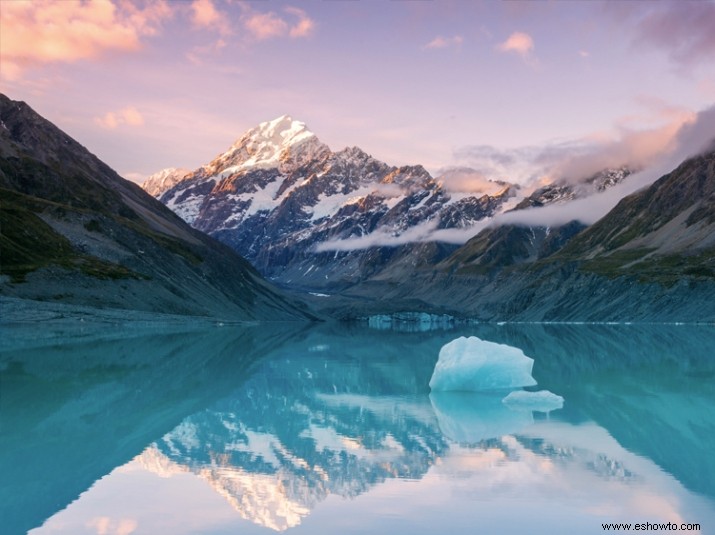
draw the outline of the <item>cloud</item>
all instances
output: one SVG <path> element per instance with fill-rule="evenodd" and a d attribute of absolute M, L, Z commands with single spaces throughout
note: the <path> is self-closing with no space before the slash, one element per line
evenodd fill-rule
<path fill-rule="evenodd" d="M 631 15 L 638 18 L 635 26 L 634 43 L 649 45 L 665 50 L 673 62 L 680 65 L 692 65 L 701 61 L 711 63 L 715 62 L 715 1 L 667 1 L 647 4 L 648 8 L 643 16 L 642 5 L 638 6 L 639 10 Z"/>
<path fill-rule="evenodd" d="M 308 17 L 306 12 L 303 10 L 295 7 L 287 6 L 284 11 L 294 16 L 298 19 L 289 30 L 289 36 L 293 38 L 309 37 L 314 32 L 316 24 L 312 19 Z"/>
<path fill-rule="evenodd" d="M 26 68 L 52 62 L 72 62 L 85 59 L 94 59 L 109 51 L 135 52 L 142 47 L 142 37 L 156 34 L 160 22 L 173 14 L 166 1 L 151 2 L 141 5 L 129 2 L 114 2 L 110 0 L 90 0 L 86 2 L 71 0 L 38 0 L 28 1 L 3 2 L 0 12 L 0 68 L 3 77 L 10 80 L 19 79 Z"/>
<path fill-rule="evenodd" d="M 494 181 L 490 179 L 481 172 L 471 168 L 463 167 L 450 167 L 452 168 L 441 169 L 438 174 L 438 179 L 446 190 L 452 192 L 493 195 L 504 189 L 505 185 Z"/>
<path fill-rule="evenodd" d="M 533 54 L 534 48 L 534 42 L 532 38 L 529 34 L 522 32 L 513 32 L 507 39 L 507 40 L 497 46 L 498 50 L 507 53 L 515 53 L 520 56 L 526 61 L 534 62 Z"/>
<path fill-rule="evenodd" d="M 460 47 L 464 41 L 462 36 L 456 34 L 455 36 L 447 38 L 440 36 L 436 37 L 424 46 L 423 49 L 441 49 L 451 47 Z"/>
<path fill-rule="evenodd" d="M 398 246 L 413 242 L 430 241 L 430 237 L 437 227 L 438 220 L 429 220 L 419 225 L 412 227 L 401 233 L 390 229 L 379 229 L 369 234 L 363 236 L 344 239 L 337 239 L 329 240 L 317 244 L 315 248 L 315 252 L 336 251 L 346 251 L 364 249 L 379 246 Z"/>
<path fill-rule="evenodd" d="M 502 149 L 486 145 L 462 147 L 455 152 L 455 159 L 494 180 L 504 180 L 525 185 L 540 185 L 553 182 L 578 183 L 605 169 L 627 166 L 634 170 L 648 167 L 661 155 L 671 153 L 675 147 L 675 138 L 682 127 L 695 119 L 695 114 L 687 109 L 670 106 L 656 99 L 641 97 L 637 102 L 646 109 L 643 113 L 630 115 L 619 119 L 611 132 L 592 134 L 579 139 L 569 140 L 538 146 L 530 146 Z"/>
<path fill-rule="evenodd" d="M 263 40 L 285 37 L 296 38 L 304 38 L 310 36 L 315 31 L 316 23 L 307 14 L 304 10 L 295 7 L 287 6 L 283 10 L 289 17 L 284 17 L 274 11 L 266 12 L 258 12 L 246 4 L 242 4 L 244 10 L 242 21 L 244 27 L 255 40 Z"/>
<path fill-rule="evenodd" d="M 489 223 L 493 226 L 508 224 L 539 226 L 559 226 L 574 220 L 578 220 L 586 224 L 592 224 L 608 213 L 622 198 L 647 186 L 674 169 L 685 160 L 707 150 L 715 150 L 715 106 L 692 116 L 690 120 L 683 121 L 672 135 L 668 135 L 669 150 L 659 152 L 652 157 L 647 168 L 635 173 L 619 184 L 600 193 L 566 203 L 504 213 L 497 216 Z M 647 145 L 660 134 L 654 132 L 637 141 L 636 145 Z"/>
<path fill-rule="evenodd" d="M 86 523 L 86 527 L 89 528 L 94 529 L 97 535 L 129 535 L 135 532 L 138 526 L 138 522 L 135 519 L 125 518 L 120 519 L 116 522 L 109 517 L 105 516 L 100 517 L 95 517 L 91 519 Z"/>
<path fill-rule="evenodd" d="M 95 122 L 102 127 L 108 129 L 114 129 L 121 125 L 136 126 L 142 126 L 144 123 L 144 116 L 133 106 L 129 106 L 117 112 L 106 112 L 103 116 L 95 118 Z"/>
<path fill-rule="evenodd" d="M 246 28 L 256 39 L 261 40 L 284 36 L 289 32 L 289 27 L 286 21 L 281 18 L 272 11 L 267 13 L 255 13 L 245 19 L 244 24 Z"/>
<path fill-rule="evenodd" d="M 220 34 L 225 35 L 231 33 L 227 20 L 226 15 L 218 11 L 211 0 L 194 0 L 191 5 L 191 19 L 194 26 L 199 28 L 216 29 Z"/>

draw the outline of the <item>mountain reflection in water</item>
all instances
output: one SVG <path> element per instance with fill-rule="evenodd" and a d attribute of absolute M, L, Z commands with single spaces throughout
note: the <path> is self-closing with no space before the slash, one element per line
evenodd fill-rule
<path fill-rule="evenodd" d="M 0 484 L 0 517 L 9 519 L 10 533 L 97 533 L 103 525 L 105 533 L 223 533 L 248 529 L 300 532 L 434 532 L 436 528 L 467 532 L 478 516 L 481 526 L 503 527 L 516 521 L 508 508 L 539 509 L 532 531 L 563 529 L 563 521 L 582 532 L 600 532 L 600 522 L 683 518 L 685 522 L 715 523 L 715 462 L 709 452 L 715 440 L 715 329 L 704 326 L 477 325 L 449 331 L 402 333 L 331 324 L 303 329 L 264 327 L 208 329 L 185 333 L 145 332 L 129 337 L 92 336 L 35 347 L 5 348 L 0 355 L 3 433 L 0 437 L 0 470 L 9 476 Z M 535 360 L 533 372 L 539 387 L 564 396 L 565 408 L 546 414 L 514 409 L 501 404 L 504 394 L 429 393 L 428 385 L 441 346 L 463 334 L 517 347 Z M 189 521 L 179 519 L 199 503 L 196 484 L 212 491 L 235 514 L 217 513 Z M 151 506 L 130 494 L 143 495 L 141 486 L 155 476 L 160 494 L 152 490 Z M 160 482 L 195 489 L 178 497 Z M 171 508 L 177 525 L 165 526 L 167 514 L 161 507 Z"/>

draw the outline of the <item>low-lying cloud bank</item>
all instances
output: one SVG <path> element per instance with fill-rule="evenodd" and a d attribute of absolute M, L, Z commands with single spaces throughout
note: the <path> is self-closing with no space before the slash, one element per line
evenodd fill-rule
<path fill-rule="evenodd" d="M 595 133 L 583 138 L 544 145 L 501 149 L 487 145 L 461 147 L 455 153 L 455 158 L 487 177 L 519 183 L 524 186 L 536 186 L 553 182 L 578 183 L 607 168 L 620 168 L 627 165 L 630 169 L 643 169 L 649 167 L 663 155 L 674 152 L 677 148 L 677 137 L 683 127 L 696 121 L 698 115 L 686 109 L 666 105 L 659 101 L 643 98 L 641 103 L 650 110 L 645 114 L 622 118 L 611 133 Z"/>
<path fill-rule="evenodd" d="M 627 164 L 643 164 L 645 168 L 631 175 L 621 183 L 600 193 L 566 203 L 503 213 L 465 229 L 437 229 L 438 221 L 433 220 L 400 233 L 379 229 L 365 236 L 322 242 L 316 246 L 316 251 L 348 251 L 380 246 L 397 246 L 413 242 L 439 241 L 461 245 L 486 227 L 505 225 L 546 226 L 556 227 L 577 219 L 589 226 L 608 213 L 622 198 L 647 186 L 674 169 L 683 161 L 715 147 L 715 105 L 688 119 L 671 123 L 665 127 L 624 135 L 622 139 L 624 146 L 607 143 L 598 151 L 584 149 L 569 153 L 569 158 L 558 158 L 559 153 L 568 152 L 568 144 L 543 150 L 534 159 L 535 149 L 522 149 L 521 156 L 532 156 L 526 160 L 560 162 L 564 175 L 585 177 L 609 167 L 615 167 Z M 520 152 L 491 154 L 503 165 L 517 164 Z M 478 152 L 485 152 L 483 147 Z"/>

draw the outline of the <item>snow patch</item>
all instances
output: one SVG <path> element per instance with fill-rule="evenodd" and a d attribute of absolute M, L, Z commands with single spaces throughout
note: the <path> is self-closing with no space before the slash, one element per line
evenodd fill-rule
<path fill-rule="evenodd" d="M 375 186 L 370 185 L 363 186 L 351 192 L 345 194 L 339 193 L 328 195 L 321 193 L 316 204 L 312 208 L 312 212 L 311 220 L 314 221 L 333 215 L 341 208 L 347 205 L 356 203 L 373 192 Z"/>

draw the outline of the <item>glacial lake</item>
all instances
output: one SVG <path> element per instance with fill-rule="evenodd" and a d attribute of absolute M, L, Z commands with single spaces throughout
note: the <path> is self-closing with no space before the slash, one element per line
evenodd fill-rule
<path fill-rule="evenodd" d="M 604 533 L 602 523 L 700 524 L 692 533 L 715 533 L 715 327 L 679 325 L 600 325 L 478 324 L 420 332 L 341 324 L 245 326 L 226 325 L 92 324 L 3 325 L 0 352 L 0 531 L 4 534 L 175 534 L 347 534 Z M 507 392 L 431 393 L 428 384 L 441 347 L 463 335 L 516 347 L 534 360 L 533 371 L 538 387 L 564 397 L 563 408 L 546 413 L 510 407 L 501 402 Z"/>

